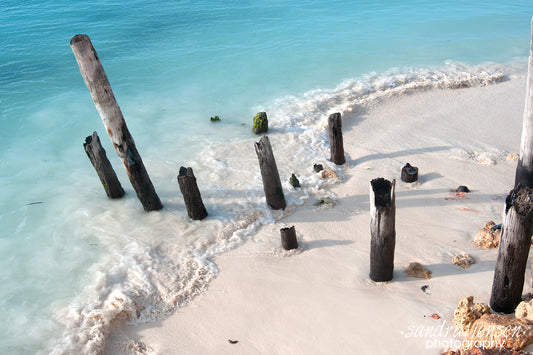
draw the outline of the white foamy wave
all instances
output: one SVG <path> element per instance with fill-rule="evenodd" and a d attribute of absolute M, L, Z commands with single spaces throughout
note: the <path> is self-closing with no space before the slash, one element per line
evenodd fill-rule
<path fill-rule="evenodd" d="M 253 236 L 262 224 L 275 223 L 308 200 L 336 199 L 327 187 L 343 179 L 343 170 L 352 163 L 348 156 L 346 166 L 336 166 L 329 161 L 327 118 L 332 112 L 353 113 L 390 96 L 420 90 L 468 87 L 486 85 L 504 80 L 506 76 L 502 68 L 494 66 L 468 66 L 452 63 L 441 69 L 397 69 L 381 74 L 372 74 L 356 80 L 346 80 L 333 89 L 314 90 L 297 97 L 285 97 L 259 109 L 267 111 L 271 130 L 269 134 L 288 205 L 285 211 L 272 211 L 265 204 L 260 173 L 253 143 L 256 137 L 210 145 L 196 156 L 190 158 L 186 165 L 193 167 L 209 216 L 206 220 L 193 222 L 186 218 L 182 200 L 173 196 L 161 196 L 167 208 L 162 211 L 143 215 L 121 210 L 102 212 L 97 209 L 78 212 L 90 221 L 89 227 L 102 245 L 113 251 L 110 256 L 89 271 L 91 283 L 78 298 L 57 313 L 57 319 L 65 325 L 66 330 L 63 339 L 54 347 L 53 354 L 98 354 L 104 351 L 106 337 L 114 325 L 123 322 L 142 322 L 160 319 L 207 289 L 209 282 L 217 275 L 217 269 L 212 260 L 214 256 L 235 248 Z M 320 164 L 336 173 L 337 179 L 323 179 L 313 169 L 313 164 Z M 301 188 L 293 188 L 288 182 L 292 173 L 300 180 Z M 163 169 L 173 169 L 162 162 Z M 172 191 L 176 186 L 170 185 L 167 190 Z"/>
<path fill-rule="evenodd" d="M 333 89 L 320 89 L 307 92 L 301 97 L 286 97 L 276 100 L 271 115 L 277 119 L 273 123 L 273 127 L 285 128 L 320 128 L 324 126 L 328 115 L 335 112 L 346 113 L 353 113 L 358 106 L 370 105 L 383 98 L 418 90 L 439 89 L 453 89 L 488 85 L 505 80 L 507 75 L 504 67 L 492 64 L 473 66 L 450 62 L 440 69 L 422 68 L 400 68 L 392 69 L 384 73 L 374 73 L 366 75 L 359 79 L 346 80 Z"/>

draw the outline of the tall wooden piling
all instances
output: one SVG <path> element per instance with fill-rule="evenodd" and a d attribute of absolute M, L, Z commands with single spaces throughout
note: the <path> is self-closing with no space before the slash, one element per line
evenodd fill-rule
<path fill-rule="evenodd" d="M 531 29 L 530 51 L 528 65 L 528 72 L 526 88 L 525 107 L 524 109 L 522 135 L 521 140 L 520 155 L 516 170 L 515 181 L 515 189 L 520 184 L 523 186 L 533 187 L 533 20 L 532 18 Z"/>
<path fill-rule="evenodd" d="M 98 56 L 88 36 L 80 34 L 71 38 L 70 44 L 83 78 L 117 153 L 124 165 L 131 183 L 145 211 L 152 211 L 162 209 L 162 204 L 150 179 L 130 133 L 120 109 L 116 101 L 109 82 Z"/>
<path fill-rule="evenodd" d="M 520 186 L 519 184 L 518 188 L 513 189 L 507 197 L 505 205 L 505 213 L 495 269 L 490 302 L 491 307 L 495 312 L 512 313 L 521 301 L 528 256 L 531 245 L 531 237 L 533 233 L 533 188 Z"/>
<path fill-rule="evenodd" d="M 378 178 L 370 181 L 370 207 L 371 221 L 370 225 L 371 239 L 370 262 L 370 277 L 373 281 L 380 282 L 390 281 L 393 277 L 394 265 L 395 237 L 396 237 L 395 226 L 395 179 L 391 182 L 382 178 Z"/>
<path fill-rule="evenodd" d="M 96 171 L 101 182 L 108 197 L 113 199 L 122 197 L 125 193 L 111 164 L 107 157 L 105 149 L 102 146 L 96 130 L 91 136 L 86 137 L 85 142 L 83 145 L 85 151 L 88 157 Z"/>
<path fill-rule="evenodd" d="M 255 142 L 255 148 L 259 162 L 265 195 L 267 204 L 272 208 L 276 210 L 283 209 L 286 207 L 286 203 L 277 167 L 268 136 L 262 136 L 259 142 Z"/>
<path fill-rule="evenodd" d="M 341 113 L 332 113 L 328 118 L 328 124 L 330 147 L 330 151 L 331 155 L 330 160 L 337 165 L 341 165 L 345 163 L 345 155 L 343 145 L 342 124 Z"/>
<path fill-rule="evenodd" d="M 198 188 L 196 179 L 191 168 L 180 167 L 179 174 L 177 178 L 181 192 L 184 198 L 185 203 L 189 217 L 194 220 L 200 220 L 208 216 L 208 214 L 202 200 L 200 192 Z"/>

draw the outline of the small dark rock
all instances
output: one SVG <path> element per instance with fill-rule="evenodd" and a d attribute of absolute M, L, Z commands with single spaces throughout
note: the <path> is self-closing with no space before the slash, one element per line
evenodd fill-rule
<path fill-rule="evenodd" d="M 410 183 L 414 182 L 418 180 L 418 168 L 412 166 L 408 163 L 402 168 L 401 173 L 401 180 L 404 182 Z"/>
<path fill-rule="evenodd" d="M 230 344 L 234 344 L 238 343 L 238 340 L 232 340 L 228 339 L 228 341 Z"/>
<path fill-rule="evenodd" d="M 253 126 L 252 131 L 256 134 L 266 133 L 268 130 L 268 120 L 266 112 L 261 112 L 257 113 L 253 120 Z"/>
<path fill-rule="evenodd" d="M 458 187 L 455 191 L 455 192 L 459 193 L 463 192 L 468 193 L 470 192 L 469 188 L 466 186 L 462 185 Z"/>
<path fill-rule="evenodd" d="M 314 171 L 318 173 L 319 172 L 325 169 L 323 167 L 321 164 L 314 164 L 313 169 L 314 167 Z"/>
<path fill-rule="evenodd" d="M 290 176 L 289 183 L 295 188 L 300 187 L 300 183 L 298 179 L 297 178 L 294 173 Z"/>

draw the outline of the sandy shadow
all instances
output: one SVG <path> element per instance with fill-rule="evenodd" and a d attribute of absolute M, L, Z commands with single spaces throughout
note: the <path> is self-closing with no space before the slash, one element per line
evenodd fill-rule
<path fill-rule="evenodd" d="M 329 247 L 347 245 L 355 243 L 353 242 L 355 241 L 345 240 L 337 240 L 325 239 L 321 239 L 319 240 L 307 241 L 303 241 L 303 249 L 306 250 L 310 250 L 320 248 L 325 248 Z"/>
<path fill-rule="evenodd" d="M 369 161 L 381 159 L 389 159 L 418 154 L 425 153 L 429 153 L 433 152 L 444 151 L 453 149 L 453 146 L 436 146 L 432 147 L 413 149 L 408 149 L 390 153 L 376 153 L 367 155 L 354 160 L 355 165 L 363 164 Z"/>

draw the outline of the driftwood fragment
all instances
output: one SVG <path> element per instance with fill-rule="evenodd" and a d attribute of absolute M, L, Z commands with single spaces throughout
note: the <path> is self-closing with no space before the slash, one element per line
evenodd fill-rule
<path fill-rule="evenodd" d="M 108 197 L 113 199 L 122 197 L 125 193 L 111 164 L 107 157 L 105 149 L 102 146 L 96 130 L 91 136 L 86 137 L 83 147 L 97 174 L 101 182 Z"/>
<path fill-rule="evenodd" d="M 82 76 L 117 153 L 124 165 L 131 183 L 145 211 L 152 211 L 161 209 L 162 205 L 135 145 L 134 141 L 129 131 L 119 106 L 116 101 L 109 82 L 99 58 L 88 36 L 80 34 L 71 38 L 70 45 L 74 54 Z"/>
<path fill-rule="evenodd" d="M 284 209 L 286 207 L 286 203 L 277 167 L 268 136 L 262 136 L 260 141 L 255 143 L 255 148 L 259 162 L 265 195 L 267 204 L 272 208 L 276 210 Z"/>
<path fill-rule="evenodd" d="M 189 217 L 194 220 L 200 220 L 208 216 L 208 214 L 202 200 L 200 192 L 198 188 L 196 179 L 191 168 L 180 167 L 179 173 L 178 177 L 177 177 L 181 193 L 182 193 Z"/>
<path fill-rule="evenodd" d="M 390 281 L 393 277 L 394 265 L 395 237 L 396 237 L 395 226 L 395 179 L 391 182 L 382 178 L 378 178 L 370 181 L 370 208 L 371 220 L 370 224 L 371 238 L 370 263 L 370 277 L 373 281 L 380 282 Z"/>

